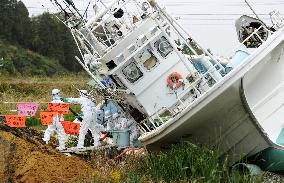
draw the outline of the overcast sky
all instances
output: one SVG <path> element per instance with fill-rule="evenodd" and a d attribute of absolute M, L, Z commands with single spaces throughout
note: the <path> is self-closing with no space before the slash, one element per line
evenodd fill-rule
<path fill-rule="evenodd" d="M 210 48 L 214 54 L 218 54 L 226 56 L 238 45 L 237 36 L 235 29 L 235 20 L 243 14 L 248 14 L 253 16 L 251 11 L 245 4 L 244 0 L 157 0 L 161 5 L 166 7 L 167 11 L 175 17 L 181 17 L 179 21 L 190 34 L 205 48 Z M 268 25 L 270 21 L 268 13 L 274 10 L 279 10 L 284 16 L 284 0 L 248 0 L 259 15 Z M 28 8 L 31 16 L 40 14 L 47 9 L 52 12 L 56 10 L 52 5 L 49 0 L 22 0 Z M 74 3 L 81 9 L 86 8 L 90 0 L 74 0 Z"/>

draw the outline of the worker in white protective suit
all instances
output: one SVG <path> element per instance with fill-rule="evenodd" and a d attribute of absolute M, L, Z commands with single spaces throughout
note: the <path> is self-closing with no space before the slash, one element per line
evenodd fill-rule
<path fill-rule="evenodd" d="M 55 132 L 57 132 L 59 144 L 59 147 L 56 149 L 63 150 L 65 149 L 66 135 L 63 127 L 61 123 L 61 121 L 64 121 L 63 115 L 57 114 L 53 119 L 53 124 L 47 126 L 49 127 L 45 130 L 43 141 L 44 140 L 47 145 L 49 141 L 51 137 L 51 135 Z M 60 90 L 58 89 L 53 89 L 52 91 L 52 95 L 53 101 L 52 99 L 51 103 L 62 103 L 62 101 L 60 99 Z"/>
<path fill-rule="evenodd" d="M 70 103 L 74 103 L 79 104 L 81 105 L 82 121 L 80 124 L 79 137 L 78 141 L 77 148 L 83 148 L 84 146 L 84 141 L 88 130 L 90 130 L 91 131 L 94 142 L 94 146 L 96 147 L 100 145 L 100 141 L 99 140 L 101 133 L 100 131 L 101 129 L 100 125 L 96 123 L 96 113 L 95 104 L 89 97 L 88 99 L 88 94 L 87 90 L 80 90 L 80 98 L 66 98 L 65 100 Z"/>
<path fill-rule="evenodd" d="M 116 113 L 112 115 L 112 125 L 114 129 L 120 129 L 129 130 L 130 132 L 130 146 L 135 146 L 135 143 L 138 139 L 139 135 L 138 128 L 137 128 L 135 120 L 130 116 L 126 117 L 126 116 L 127 115 L 123 114 Z"/>
<path fill-rule="evenodd" d="M 120 127 L 118 123 L 119 114 L 117 113 L 112 114 L 108 109 L 106 112 L 105 110 L 105 116 L 106 126 L 106 130 L 109 131 L 115 129 L 119 129 Z"/>
<path fill-rule="evenodd" d="M 119 115 L 118 114 L 118 110 L 116 106 L 113 102 L 106 99 L 105 99 L 102 103 L 97 106 L 98 108 L 98 110 L 102 111 L 104 115 L 103 119 L 103 123 L 106 127 L 107 132 L 108 131 L 115 128 L 116 119 Z"/>
<path fill-rule="evenodd" d="M 130 146 L 135 146 L 135 144 L 138 139 L 139 135 L 138 128 L 137 128 L 135 120 L 131 117 L 127 117 L 124 115 L 120 115 L 122 116 L 117 119 L 117 126 L 120 126 L 121 129 L 126 129 L 130 130 Z"/>

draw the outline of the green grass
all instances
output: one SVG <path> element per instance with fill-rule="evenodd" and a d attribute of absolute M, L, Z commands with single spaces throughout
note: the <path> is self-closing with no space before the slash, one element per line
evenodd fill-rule
<path fill-rule="evenodd" d="M 89 89 L 86 83 L 88 79 L 87 75 L 62 75 L 54 77 L 28 77 L 24 78 L 20 77 L 15 77 L 3 75 L 0 74 L 0 110 L 2 114 L 6 114 L 10 112 L 9 110 L 16 109 L 16 102 L 39 102 L 40 104 L 39 110 L 47 110 L 47 103 L 52 100 L 51 91 L 53 88 L 57 88 L 61 90 L 61 95 L 64 97 L 79 97 L 79 92 L 72 86 L 73 84 L 76 88 L 83 89 Z M 13 103 L 1 103 L 5 101 L 11 102 Z M 75 109 L 79 109 L 76 106 Z"/>
<path fill-rule="evenodd" d="M 105 163 L 106 160 L 97 154 L 94 154 L 94 159 L 91 161 L 100 171 L 92 178 L 82 180 L 79 182 L 111 182 L 116 183 L 120 182 L 135 183 L 258 183 L 263 182 L 263 175 L 253 176 L 244 170 L 232 172 L 230 167 L 226 158 L 221 159 L 218 151 L 213 151 L 203 147 L 199 147 L 194 145 L 189 142 L 185 142 L 172 146 L 168 151 L 162 152 L 149 152 L 144 156 L 126 156 L 122 159 L 117 161 L 113 161 L 109 163 Z"/>
<path fill-rule="evenodd" d="M 177 145 L 173 145 L 169 151 L 165 152 L 153 153 L 149 153 L 144 159 L 140 160 L 145 163 L 140 163 L 141 166 L 134 171 L 129 172 L 126 176 L 126 180 L 129 182 L 152 182 L 157 183 L 164 182 L 168 183 L 181 182 L 212 183 L 242 183 L 246 182 L 255 183 L 262 181 L 262 176 L 257 177 L 251 176 L 246 172 L 236 173 L 232 174 L 226 158 L 221 160 L 218 151 L 213 151 L 206 148 L 196 146 L 188 142 L 184 142 Z"/>

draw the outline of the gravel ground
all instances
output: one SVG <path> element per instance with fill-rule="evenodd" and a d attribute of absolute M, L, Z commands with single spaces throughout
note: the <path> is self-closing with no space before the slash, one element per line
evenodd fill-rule
<path fill-rule="evenodd" d="M 278 174 L 269 172 L 265 172 L 263 183 L 284 183 L 284 174 Z"/>

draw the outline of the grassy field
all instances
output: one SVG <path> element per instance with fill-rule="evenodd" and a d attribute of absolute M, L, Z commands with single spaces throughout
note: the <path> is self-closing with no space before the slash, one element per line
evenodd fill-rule
<path fill-rule="evenodd" d="M 24 78 L 22 77 L 18 77 L 6 76 L 0 75 L 0 115 L 13 114 L 18 113 L 10 110 L 16 110 L 17 102 L 36 102 L 40 104 L 39 111 L 36 116 L 31 118 L 27 119 L 27 126 L 36 126 L 40 125 L 39 116 L 39 112 L 47 109 L 47 103 L 52 100 L 51 91 L 53 88 L 57 88 L 61 90 L 61 95 L 64 97 L 79 97 L 79 94 L 75 87 L 79 89 L 88 89 L 87 82 L 89 78 L 85 75 L 67 75 L 51 77 L 28 77 Z M 71 120 L 75 117 L 71 114 L 65 116 L 65 120 Z M 76 105 L 70 105 L 75 111 L 79 111 L 80 106 Z"/>
<path fill-rule="evenodd" d="M 10 101 L 17 102 L 26 101 L 33 102 L 31 101 L 40 102 L 48 102 L 52 99 L 51 94 L 51 90 L 54 88 L 58 88 L 61 90 L 61 94 L 65 97 L 74 96 L 78 96 L 78 91 L 72 86 L 73 84 L 76 88 L 83 89 L 88 89 L 86 82 L 88 81 L 88 77 L 83 75 L 75 75 L 55 76 L 50 78 L 48 77 L 29 77 L 25 78 L 21 77 L 3 76 L 0 75 L 0 101 Z"/>
<path fill-rule="evenodd" d="M 226 158 L 221 160 L 218 151 L 212 151 L 205 148 L 197 147 L 189 142 L 185 142 L 180 144 L 172 146 L 171 150 L 164 152 L 149 152 L 144 156 L 137 157 L 133 156 L 124 157 L 120 160 L 102 165 L 101 159 L 98 159 L 97 153 L 94 157 L 94 163 L 99 165 L 97 168 L 101 170 L 102 174 L 98 172 L 96 177 L 91 179 L 85 179 L 79 182 L 112 182 L 147 183 L 259 183 L 263 182 L 263 175 L 255 176 L 248 175 L 248 172 L 236 172 L 232 173 Z"/>
<path fill-rule="evenodd" d="M 225 183 L 262 182 L 262 176 L 256 177 L 252 177 L 245 173 L 237 174 L 232 175 L 226 158 L 220 159 L 218 151 L 212 151 L 205 148 L 198 147 L 188 142 L 173 146 L 168 152 L 153 153 L 148 153 L 144 156 L 127 156 L 115 161 L 111 161 L 107 163 L 103 152 L 94 153 L 86 160 L 94 165 L 98 171 L 93 173 L 92 178 L 81 180 L 80 182 L 141 182 L 160 183 L 189 182 L 200 183 Z M 40 111 L 45 110 L 47 106 L 46 102 L 51 101 L 51 89 L 56 88 L 61 89 L 63 97 L 78 97 L 78 92 L 72 85 L 77 88 L 84 89 L 89 89 L 86 84 L 88 77 L 83 75 L 61 76 L 51 78 L 43 77 L 28 77 L 28 78 L 5 76 L 0 76 L 0 107 L 1 115 L 16 113 L 9 110 L 16 109 L 16 102 L 40 102 Z M 37 117 L 29 119 L 28 126 L 38 127 L 40 123 Z M 71 106 L 77 110 L 79 110 L 78 106 Z M 74 116 L 66 116 L 70 119 Z M 2 103 L 7 101 L 12 103 Z"/>

